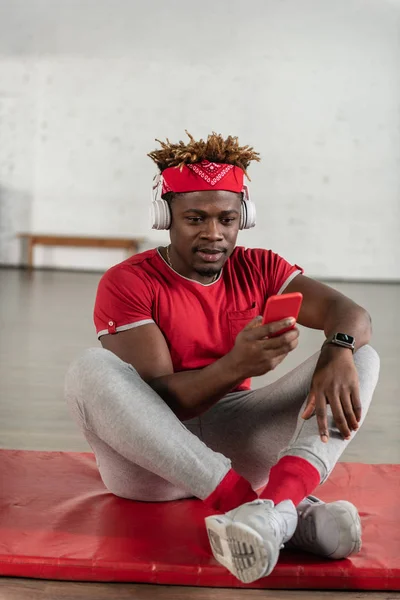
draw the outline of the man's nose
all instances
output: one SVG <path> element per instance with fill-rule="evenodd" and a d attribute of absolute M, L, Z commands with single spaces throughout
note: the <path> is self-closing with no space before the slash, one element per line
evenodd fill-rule
<path fill-rule="evenodd" d="M 218 219 L 210 219 L 205 222 L 205 226 L 202 235 L 208 239 L 213 240 L 218 240 L 223 239 L 222 226 Z"/>

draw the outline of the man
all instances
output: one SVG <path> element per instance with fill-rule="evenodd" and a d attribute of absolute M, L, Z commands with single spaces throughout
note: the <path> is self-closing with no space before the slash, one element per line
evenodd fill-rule
<path fill-rule="evenodd" d="M 283 544 L 333 558 L 343 558 L 361 549 L 361 526 L 356 507 L 345 501 L 324 504 L 310 495 L 320 482 L 325 481 L 366 416 L 378 377 L 380 359 L 369 345 L 371 326 L 369 314 L 350 299 L 323 284 L 306 277 L 300 267 L 292 265 L 270 250 L 248 249 L 235 245 L 239 229 L 254 226 L 255 213 L 243 178 L 251 161 L 260 159 L 252 148 L 239 146 L 237 138 L 211 134 L 206 141 L 190 139 L 188 144 L 166 142 L 150 155 L 161 171 L 155 189 L 163 198 L 153 200 L 153 227 L 169 229 L 171 245 L 138 254 L 110 269 L 100 280 L 94 314 L 97 333 L 103 347 L 86 351 L 70 368 L 66 383 L 66 398 L 95 454 L 102 479 L 109 490 L 118 496 L 143 501 L 165 501 L 197 496 L 214 512 L 205 521 L 214 557 L 244 583 L 272 573 Z M 261 319 L 268 296 L 298 291 L 304 295 L 298 323 L 324 331 L 327 339 L 319 352 L 286 376 L 264 388 L 251 391 L 249 378 L 270 372 L 299 344 L 297 327 L 280 335 L 272 335 L 293 324 L 293 319 L 265 325 Z"/>

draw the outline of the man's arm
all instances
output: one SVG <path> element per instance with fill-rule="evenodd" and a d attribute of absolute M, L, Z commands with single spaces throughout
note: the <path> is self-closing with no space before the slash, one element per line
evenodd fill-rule
<path fill-rule="evenodd" d="M 203 369 L 174 373 L 170 353 L 165 338 L 156 324 L 148 324 L 113 335 L 102 336 L 100 340 L 104 348 L 110 350 L 126 362 L 132 364 L 144 381 L 150 385 L 166 402 L 177 416 L 182 419 L 189 419 L 199 414 L 198 409 L 203 412 L 241 382 L 240 375 L 232 369 L 228 358 L 224 357 Z"/>
<path fill-rule="evenodd" d="M 307 406 L 302 415 L 305 420 L 316 414 L 321 441 L 328 442 L 329 436 L 327 413 L 327 403 L 330 404 L 335 424 L 345 439 L 349 439 L 352 431 L 357 431 L 361 417 L 358 376 L 351 349 L 330 344 L 323 346 L 312 380 Z M 286 292 L 302 292 L 304 301 L 297 322 L 311 328 L 324 330 L 326 337 L 338 332 L 352 335 L 356 340 L 356 350 L 369 342 L 371 335 L 371 320 L 367 311 L 345 296 L 325 285 L 299 274 L 286 288 Z"/>
<path fill-rule="evenodd" d="M 298 323 L 306 327 L 323 330 L 326 336 L 339 332 L 345 333 L 354 337 L 356 341 L 356 349 L 368 343 L 371 336 L 371 319 L 369 314 L 366 310 L 344 295 L 328 286 L 303 275 L 297 275 L 285 289 L 285 293 L 299 292 L 303 293 L 303 302 L 298 319 Z"/>
<path fill-rule="evenodd" d="M 164 336 L 156 324 L 148 324 L 112 335 L 108 334 L 101 337 L 102 346 L 111 351 L 124 361 L 132 365 L 143 379 L 160 395 L 178 417 L 183 420 L 192 418 L 204 412 L 246 378 L 263 374 L 277 366 L 289 352 L 297 346 L 298 330 L 293 330 L 283 335 L 266 340 L 266 336 L 287 326 L 282 322 L 262 326 L 254 319 L 238 336 L 234 348 L 226 355 L 203 369 L 174 373 L 170 353 Z"/>

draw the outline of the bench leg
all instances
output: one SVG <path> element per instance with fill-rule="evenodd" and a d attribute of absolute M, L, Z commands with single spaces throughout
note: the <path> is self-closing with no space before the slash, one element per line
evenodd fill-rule
<path fill-rule="evenodd" d="M 31 238 L 28 240 L 27 257 L 27 268 L 30 270 L 34 269 L 33 268 L 33 253 L 34 243 L 32 239 Z"/>

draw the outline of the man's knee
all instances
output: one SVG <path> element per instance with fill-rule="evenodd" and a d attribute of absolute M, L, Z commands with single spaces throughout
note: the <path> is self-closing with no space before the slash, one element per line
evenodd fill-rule
<path fill-rule="evenodd" d="M 111 353 L 102 348 L 89 348 L 84 351 L 77 357 L 73 361 L 68 368 L 65 379 L 65 388 L 66 392 L 80 388 L 85 380 L 90 379 L 92 375 L 96 375 L 101 372 L 105 365 L 110 359 L 108 355 Z"/>
<path fill-rule="evenodd" d="M 100 347 L 93 347 L 85 350 L 72 362 L 69 371 L 73 371 L 75 373 L 89 373 L 97 371 L 101 371 L 104 367 L 122 362 L 115 354 L 110 351 Z"/>
<path fill-rule="evenodd" d="M 367 344 L 358 349 L 355 354 L 355 357 L 359 359 L 364 363 L 368 364 L 372 369 L 379 371 L 380 365 L 380 360 L 379 356 L 377 352 L 371 345 Z"/>
<path fill-rule="evenodd" d="M 358 374 L 360 398 L 362 409 L 362 418 L 361 422 L 363 422 L 371 404 L 376 385 L 378 381 L 380 368 L 380 359 L 378 354 L 374 348 L 368 344 L 360 348 L 354 355 L 354 359 Z"/>
<path fill-rule="evenodd" d="M 87 399 L 93 396 L 94 390 L 107 389 L 109 385 L 117 380 L 119 374 L 121 375 L 127 370 L 129 370 L 129 374 L 133 379 L 140 378 L 136 371 L 132 366 L 125 363 L 112 352 L 103 348 L 96 347 L 87 349 L 80 354 L 71 364 L 68 369 L 65 377 L 64 394 L 66 401 L 70 404 L 76 404 L 77 401 Z"/>
<path fill-rule="evenodd" d="M 380 359 L 378 354 L 372 346 L 368 345 L 365 345 L 360 348 L 357 351 L 354 355 L 354 360 L 360 376 L 372 382 L 376 385 L 379 376 L 380 366 Z"/>

